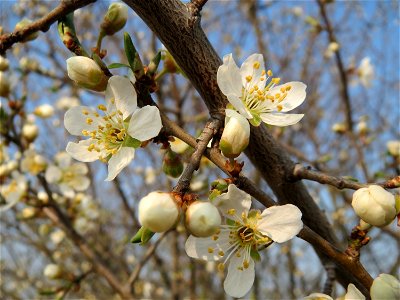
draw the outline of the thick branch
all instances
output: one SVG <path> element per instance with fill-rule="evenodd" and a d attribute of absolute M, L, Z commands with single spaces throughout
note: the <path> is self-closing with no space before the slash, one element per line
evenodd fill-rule
<path fill-rule="evenodd" d="M 23 29 L 15 31 L 9 34 L 4 34 L 0 36 L 0 54 L 4 54 L 13 44 L 23 41 L 26 37 L 35 32 L 39 31 L 46 32 L 50 27 L 54 23 L 60 18 L 77 9 L 87 5 L 96 1 L 97 0 L 62 0 L 58 6 L 46 15 Z"/>

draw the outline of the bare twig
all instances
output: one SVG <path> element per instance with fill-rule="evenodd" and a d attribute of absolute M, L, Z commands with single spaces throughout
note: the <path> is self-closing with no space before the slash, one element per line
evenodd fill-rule
<path fill-rule="evenodd" d="M 49 13 L 43 17 L 20 30 L 15 31 L 9 34 L 4 34 L 0 36 L 0 54 L 4 54 L 13 44 L 23 41 L 26 37 L 35 32 L 40 31 L 45 32 L 49 29 L 52 24 L 62 17 L 73 11 L 96 1 L 97 0 L 62 0 L 60 4 L 54 9 Z"/>

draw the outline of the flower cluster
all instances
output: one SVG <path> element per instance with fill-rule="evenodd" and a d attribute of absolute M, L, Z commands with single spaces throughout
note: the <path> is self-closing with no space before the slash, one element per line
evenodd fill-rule
<path fill-rule="evenodd" d="M 137 110 L 137 95 L 134 86 L 130 80 L 121 76 L 114 76 L 109 79 L 106 91 L 106 96 L 107 106 L 103 105 L 99 105 L 97 111 L 91 107 L 81 106 L 76 106 L 69 109 L 65 114 L 64 123 L 67 131 L 73 135 L 84 136 L 89 138 L 78 143 L 68 142 L 66 150 L 73 158 L 85 162 L 91 162 L 97 160 L 108 162 L 108 174 L 107 181 L 113 180 L 122 169 L 134 158 L 135 148 L 139 147 L 141 143 L 157 136 L 162 127 L 161 120 L 158 108 L 153 106 L 146 106 Z"/>

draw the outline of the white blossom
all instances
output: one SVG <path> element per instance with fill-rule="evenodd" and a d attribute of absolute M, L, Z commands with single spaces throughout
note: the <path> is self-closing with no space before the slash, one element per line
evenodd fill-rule
<path fill-rule="evenodd" d="M 0 207 L 0 212 L 3 212 L 9 209 L 19 202 L 23 198 L 27 191 L 28 187 L 27 181 L 24 175 L 21 174 L 16 171 L 12 172 L 12 177 L 11 181 L 7 184 L 1 184 L 0 189 L 0 193 L 5 200 L 6 204 Z"/>
<path fill-rule="evenodd" d="M 223 57 L 223 65 L 219 67 L 217 74 L 217 81 L 222 93 L 226 95 L 232 106 L 242 115 L 249 120 L 252 125 L 257 126 L 262 122 L 272 125 L 279 126 L 286 126 L 296 124 L 305 115 L 301 114 L 284 114 L 297 107 L 302 104 L 306 96 L 306 85 L 301 82 L 289 82 L 279 86 L 280 78 L 272 78 L 273 74 L 271 70 L 265 71 L 264 66 L 264 60 L 262 54 L 254 54 L 247 58 L 240 68 L 236 64 L 231 53 Z"/>
<path fill-rule="evenodd" d="M 295 236 L 300 231 L 303 226 L 301 219 L 302 214 L 296 206 L 290 204 L 281 206 L 276 206 L 265 209 L 263 212 L 256 210 L 250 210 L 251 202 L 251 196 L 237 188 L 232 184 L 228 186 L 228 192 L 216 197 L 213 201 L 213 204 L 218 207 L 221 213 L 226 219 L 226 224 L 222 224 L 213 236 L 204 238 L 198 238 L 191 235 L 186 242 L 185 247 L 186 253 L 191 257 L 209 261 L 218 261 L 223 259 L 223 263 L 219 263 L 219 269 L 223 269 L 224 265 L 229 261 L 228 273 L 224 283 L 225 292 L 231 296 L 239 298 L 247 294 L 253 285 L 255 273 L 254 268 L 254 261 L 253 257 L 258 257 L 258 250 L 269 245 L 274 241 L 280 243 L 287 241 Z"/>
<path fill-rule="evenodd" d="M 365 87 L 368 88 L 372 86 L 372 83 L 375 76 L 374 67 L 371 63 L 369 57 L 364 57 L 361 61 L 359 66 L 357 70 L 357 75 L 358 73 L 360 83 Z"/>
<path fill-rule="evenodd" d="M 98 111 L 86 106 L 77 106 L 70 109 L 66 112 L 64 119 L 64 124 L 66 128 L 71 134 L 89 137 L 89 139 L 80 141 L 79 143 L 68 142 L 66 150 L 73 158 L 85 162 L 91 162 L 97 160 L 108 162 L 108 174 L 107 181 L 113 180 L 122 169 L 129 164 L 134 157 L 135 152 L 135 148 L 139 147 L 141 142 L 148 140 L 156 136 L 162 127 L 161 120 L 158 108 L 154 106 L 146 106 L 137 110 L 137 94 L 131 82 L 127 78 L 119 76 L 112 76 L 109 81 L 106 93 L 107 107 L 103 105 L 98 106 Z"/>

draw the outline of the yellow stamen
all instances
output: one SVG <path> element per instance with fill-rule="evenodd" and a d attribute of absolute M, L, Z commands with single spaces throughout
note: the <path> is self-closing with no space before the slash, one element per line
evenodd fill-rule
<path fill-rule="evenodd" d="M 93 123 L 93 119 L 89 118 L 87 118 L 86 121 L 87 124 L 89 125 Z"/>
<path fill-rule="evenodd" d="M 210 253 L 210 254 L 214 252 L 214 249 L 210 247 L 208 249 L 208 253 Z"/>
<path fill-rule="evenodd" d="M 99 104 L 101 105 L 98 105 L 98 109 L 104 111 L 108 110 L 107 109 L 103 104 Z"/>
<path fill-rule="evenodd" d="M 273 73 L 270 69 L 269 71 L 268 69 L 267 74 L 269 77 L 273 76 Z"/>
<path fill-rule="evenodd" d="M 248 75 L 250 76 L 246 76 L 246 81 L 249 82 L 252 80 L 252 76 Z"/>
<path fill-rule="evenodd" d="M 259 62 L 255 62 L 253 65 L 254 69 L 259 69 L 260 67 L 260 63 Z"/>

